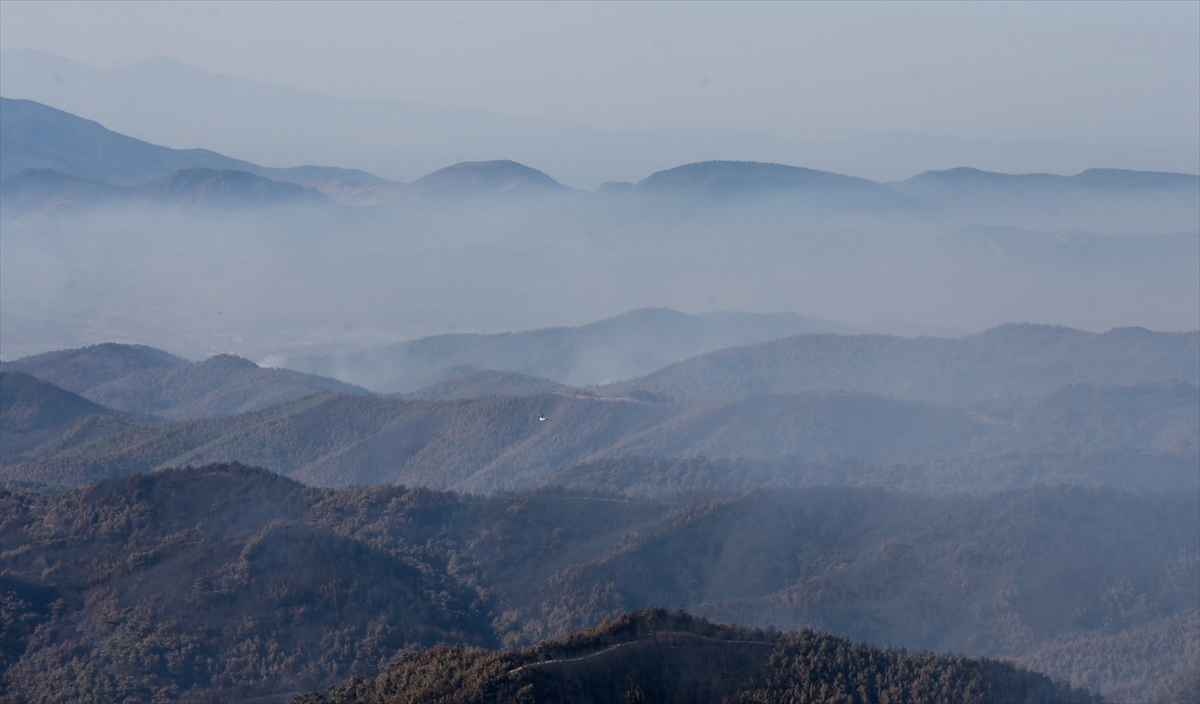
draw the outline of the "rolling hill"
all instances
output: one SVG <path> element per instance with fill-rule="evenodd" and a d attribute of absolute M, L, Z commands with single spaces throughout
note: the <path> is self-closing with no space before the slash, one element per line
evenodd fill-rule
<path fill-rule="evenodd" d="M 3 467 L 0 478 L 65 486 L 168 467 L 232 460 L 252 463 L 311 484 L 333 487 L 395 483 L 484 492 L 542 483 L 573 464 L 632 457 L 725 458 L 780 461 L 784 458 L 808 458 L 819 465 L 776 466 L 763 484 L 780 484 L 780 476 L 795 475 L 800 483 L 838 482 L 847 475 L 822 459 L 853 458 L 870 463 L 934 461 L 929 468 L 879 472 L 875 486 L 937 485 L 917 480 L 953 470 L 952 457 L 977 472 L 947 486 L 970 490 L 1015 484 L 1022 487 L 1050 475 L 1085 484 L 1161 486 L 1193 485 L 1169 460 L 1143 477 L 1120 477 L 1131 466 L 1154 466 L 1155 460 L 1108 460 L 1118 466 L 1105 474 L 1061 459 L 1066 455 L 1117 450 L 1191 457 L 1200 445 L 1200 405 L 1195 387 L 1178 383 L 1110 389 L 1073 388 L 1041 399 L 996 401 L 978 406 L 944 407 L 859 393 L 820 393 L 665 404 L 562 393 L 446 401 L 377 398 L 324 392 L 244 414 L 130 430 Z M 1010 459 L 997 468 L 983 459 L 1009 453 L 1026 457 L 1021 478 L 1004 477 Z"/>
<path fill-rule="evenodd" d="M 334 380 L 284 369 L 262 368 L 250 361 L 230 355 L 218 355 L 201 362 L 191 363 L 162 351 L 140 345 L 106 344 L 46 353 L 3 363 L 1 369 L 26 372 L 116 410 L 156 415 L 173 420 L 222 416 L 256 409 L 325 390 L 365 395 L 367 390 Z"/>
<path fill-rule="evenodd" d="M 434 336 L 394 345 L 328 355 L 277 354 L 278 366 L 336 378 L 384 393 L 405 393 L 477 370 L 512 372 L 574 386 L 638 376 L 702 352 L 809 332 L 847 332 L 853 329 L 833 323 L 793 314 L 762 315 L 730 312 L 687 314 L 659 307 L 633 311 L 578 327 L 558 327 L 499 334 L 453 334 Z"/>
<path fill-rule="evenodd" d="M 1200 177 L 1194 174 L 1151 172 L 1095 168 L 1070 176 L 1047 174 L 1003 174 L 962 167 L 940 171 L 928 171 L 891 185 L 899 192 L 938 204 L 962 221 L 1045 229 L 1087 229 L 1110 234 L 1117 232 L 1158 231 L 1200 232 Z"/>
<path fill-rule="evenodd" d="M 945 701 L 967 701 L 989 704 L 1101 702 L 1098 696 L 1000 662 L 882 650 L 813 631 L 778 633 L 711 623 L 682 612 L 671 614 L 661 607 L 626 614 L 588 630 L 517 651 L 500 651 L 448 646 L 402 657 L 370 681 L 353 681 L 332 689 L 330 701 L 408 704 L 433 701 L 470 703 L 524 701 L 532 704 L 569 701 L 586 704 L 645 700 L 665 704 L 704 704 L 797 701 L 821 704 L 850 701 L 902 701 L 921 704 Z M 293 702 L 312 703 L 328 701 L 317 692 Z"/>
<path fill-rule="evenodd" d="M 778 164 L 743 161 L 709 161 L 684 165 L 655 173 L 637 183 L 629 193 L 696 197 L 719 200 L 743 197 L 785 196 L 793 200 L 797 199 L 826 208 L 837 207 L 852 211 L 871 212 L 882 210 L 926 210 L 929 205 L 876 182 L 834 173 Z"/>
<path fill-rule="evenodd" d="M 1058 326 L 1009 324 L 963 338 L 904 338 L 876 335 L 804 335 L 714 352 L 676 363 L 643 377 L 597 388 L 604 395 L 627 395 L 638 391 L 676 399 L 725 398 L 838 390 L 867 392 L 926 402 L 951 403 L 1015 395 L 1039 396 L 1071 384 L 1123 385 L 1176 379 L 1192 385 L 1200 384 L 1200 332 L 1162 333 L 1129 327 L 1098 334 Z"/>
<path fill-rule="evenodd" d="M 491 370 L 475 370 L 417 390 L 404 396 L 408 398 L 431 400 L 452 400 L 506 396 L 523 396 L 552 393 L 556 391 L 566 391 L 568 387 L 553 381 L 516 373 Z"/>
<path fill-rule="evenodd" d="M 209 208 L 259 208 L 273 206 L 324 205 L 333 203 L 318 191 L 295 184 L 275 181 L 242 171 L 200 168 L 177 171 L 159 179 L 136 186 L 118 186 L 66 176 L 53 171 L 30 169 L 0 181 L 0 198 L 8 215 L 36 212 L 44 213 L 125 203 L 202 206 Z"/>
<path fill-rule="evenodd" d="M 403 200 L 416 201 L 471 198 L 503 195 L 507 197 L 553 193 L 567 193 L 569 189 L 540 171 L 509 160 L 498 160 L 481 162 L 461 162 L 430 173 L 408 184 L 402 191 Z"/>
<path fill-rule="evenodd" d="M 393 688 L 458 672 L 457 689 L 495 682 L 514 667 L 472 667 L 514 656 L 547 662 L 545 676 L 599 674 L 623 658 L 583 660 L 606 668 L 574 670 L 562 647 L 582 658 L 646 634 L 683 631 L 719 641 L 818 644 L 855 662 L 930 666 L 947 661 L 912 653 L 931 650 L 1004 658 L 1124 702 L 1173 702 L 1200 647 L 1195 630 L 1200 519 L 1193 492 L 1142 492 L 1040 487 L 975 497 L 928 497 L 846 488 L 764 491 L 692 502 L 631 501 L 555 490 L 471 497 L 397 486 L 322 490 L 241 465 L 214 465 L 114 479 L 53 497 L 0 489 L 0 609 L 6 633 L 0 664 L 6 694 L 25 700 L 86 693 L 121 700 L 282 698 L 358 678 L 343 694 L 390 697 Z M 622 614 L 656 605 L 748 626 L 742 631 L 660 611 L 622 618 Z M 738 647 L 668 636 L 665 644 L 694 645 L 709 657 L 734 656 Z M 770 626 L 827 630 L 843 638 L 757 631 Z M 848 642 L 904 645 L 887 655 Z M 768 661 L 794 663 L 797 651 L 784 649 Z M 1144 644 L 1131 650 L 1112 647 L 1117 637 Z M 505 653 L 482 653 L 471 647 L 506 647 Z M 956 658 L 959 674 L 977 666 Z M 634 645 L 636 659 L 655 653 Z"/>
<path fill-rule="evenodd" d="M 113 186 L 138 186 L 162 179 L 180 171 L 209 170 L 221 172 L 244 172 L 275 181 L 315 188 L 337 201 L 351 204 L 387 193 L 401 185 L 359 170 L 316 166 L 281 168 L 264 167 L 204 149 L 174 149 L 153 144 L 109 130 L 99 123 L 29 100 L 0 98 L 0 179 L 7 179 L 30 169 L 55 172 L 60 175 Z M 30 184 L 5 183 L 6 189 L 30 188 Z"/>
<path fill-rule="evenodd" d="M 2 371 L 0 375 L 0 465 L 19 463 L 25 455 L 36 457 L 63 451 L 92 439 L 124 430 L 132 426 L 159 423 L 157 418 L 110 409 L 22 372 Z M 36 486 L 42 485 L 35 480 L 29 485 Z"/>

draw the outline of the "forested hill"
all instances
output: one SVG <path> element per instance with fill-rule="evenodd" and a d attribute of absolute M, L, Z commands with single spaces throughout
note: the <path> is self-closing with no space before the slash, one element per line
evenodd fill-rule
<path fill-rule="evenodd" d="M 829 390 L 865 391 L 914 400 L 949 403 L 1014 395 L 1031 396 L 1049 393 L 1069 384 L 1121 385 L 1177 379 L 1193 385 L 1200 383 L 1200 332 L 1180 333 L 1154 332 L 1139 328 L 1121 328 L 1098 334 L 1058 326 L 1009 324 L 961 339 L 892 337 L 877 335 L 805 335 L 713 352 L 674 364 L 644 377 L 599 388 L 604 395 L 627 395 L 639 391 L 680 399 L 736 397 Z"/>
<path fill-rule="evenodd" d="M 159 350 L 141 345 L 107 343 L 83 348 L 45 353 L 3 363 L 0 369 L 25 372 L 111 408 L 128 412 L 152 414 L 175 420 L 221 416 L 260 408 L 320 391 L 334 391 L 352 394 L 367 394 L 365 389 L 331 379 L 284 369 L 261 368 L 252 362 L 232 355 L 217 355 L 202 362 L 192 363 Z"/>
<path fill-rule="evenodd" d="M 576 386 L 634 377 L 654 371 L 666 365 L 702 353 L 736 345 L 750 344 L 809 332 L 836 333 L 853 331 L 834 323 L 793 314 L 770 315 L 729 312 L 690 314 L 664 308 L 643 308 L 581 326 L 543 328 L 512 333 L 439 335 L 397 344 L 338 354 L 306 355 L 284 355 L 280 366 L 341 379 L 383 393 L 406 393 L 480 369 L 512 372 Z"/>
<path fill-rule="evenodd" d="M 337 704 L 422 704 L 433 701 L 460 704 L 503 702 L 602 704 L 614 702 L 654 702 L 664 704 L 704 704 L 800 701 L 813 704 L 833 704 L 851 701 L 900 701 L 917 704 L 955 701 L 976 704 L 1081 704 L 1102 701 L 1098 696 L 1051 680 L 1047 677 L 995 661 L 881 650 L 813 631 L 778 633 L 711 623 L 681 611 L 675 614 L 658 608 L 626 614 L 588 630 L 526 649 L 503 651 L 458 647 L 441 647 L 400 657 L 372 680 L 352 682 L 332 689 L 330 700 L 316 692 L 293 700 L 292 704 L 315 704 L 329 700 Z"/>
<path fill-rule="evenodd" d="M 1008 399 L 965 407 L 943 407 L 868 394 L 816 393 L 666 404 L 559 393 L 441 401 L 355 396 L 325 392 L 239 415 L 125 430 L 62 450 L 4 461 L 0 479 L 64 486 L 162 468 L 218 461 L 244 461 L 321 487 L 402 483 L 445 489 L 483 491 L 532 485 L 575 463 L 627 457 L 720 457 L 765 460 L 805 457 L 815 461 L 847 456 L 875 463 L 1032 453 L 1044 456 L 1014 481 L 1021 487 L 1053 475 L 1062 481 L 1123 486 L 1193 486 L 1196 482 L 1165 464 L 1166 474 L 1129 472 L 1155 464 L 1134 461 L 1114 476 L 1090 471 L 1076 459 L 1065 463 L 1078 473 L 1063 475 L 1058 458 L 1116 450 L 1134 456 L 1191 457 L 1200 445 L 1200 392 L 1192 385 L 1170 382 L 1115 388 L 1072 387 L 1039 399 Z M 980 474 L 952 483 L 957 489 L 978 490 L 1013 485 L 990 478 L 987 462 L 978 462 Z M 221 363 L 216 359 L 166 372 L 172 374 Z M 802 484 L 838 481 L 832 476 L 804 478 Z M 775 476 L 799 478 L 803 473 L 783 471 Z"/>
<path fill-rule="evenodd" d="M 1193 492 L 1129 492 L 1045 487 L 974 497 L 925 497 L 847 488 L 759 491 L 717 499 L 664 503 L 551 490 L 472 497 L 396 486 L 320 490 L 238 464 L 160 472 L 107 481 L 55 496 L 0 490 L 0 619 L 5 640 L 0 656 L 0 699 L 17 702 L 91 698 L 99 701 L 224 700 L 318 690 L 356 677 L 370 679 L 401 649 L 446 644 L 525 647 L 656 605 L 753 627 L 814 628 L 866 643 L 1007 659 L 1125 702 L 1168 702 L 1191 675 L 1199 648 L 1200 516 Z M 859 653 L 875 664 L 944 662 L 930 659 L 900 660 L 820 637 L 833 652 Z"/>

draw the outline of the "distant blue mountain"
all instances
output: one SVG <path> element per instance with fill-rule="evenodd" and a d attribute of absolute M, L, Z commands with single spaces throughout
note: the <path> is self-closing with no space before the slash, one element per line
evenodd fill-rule
<path fill-rule="evenodd" d="M 182 204 L 224 208 L 255 207 L 286 204 L 333 204 L 329 199 L 317 191 L 297 184 L 275 181 L 243 171 L 200 168 L 181 170 L 138 186 L 115 185 L 61 174 L 47 169 L 29 169 L 0 181 L 0 198 L 7 212 L 53 211 L 135 200 L 177 205 Z"/>
<path fill-rule="evenodd" d="M 109 130 L 99 123 L 33 101 L 0 98 L 0 178 L 8 178 L 29 169 L 50 170 L 66 176 L 117 185 L 140 185 L 182 170 L 206 169 L 231 172 L 243 172 L 276 181 L 335 191 L 330 194 L 337 198 L 337 192 L 365 188 L 395 187 L 400 185 L 360 170 L 315 166 L 272 169 L 203 149 L 174 149 L 153 144 Z"/>
<path fill-rule="evenodd" d="M 540 171 L 510 160 L 498 160 L 481 162 L 462 162 L 436 171 L 408 184 L 403 193 L 403 198 L 407 200 L 419 200 L 472 197 L 486 195 L 510 194 L 515 195 L 567 192 L 571 190 Z"/>

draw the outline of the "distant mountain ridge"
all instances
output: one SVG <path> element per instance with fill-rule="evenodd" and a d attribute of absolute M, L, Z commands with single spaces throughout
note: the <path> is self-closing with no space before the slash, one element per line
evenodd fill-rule
<path fill-rule="evenodd" d="M 531 193 L 564 193 L 570 190 L 542 172 L 510 160 L 498 160 L 483 162 L 461 162 L 431 173 L 408 184 L 401 195 L 406 200 L 457 199 L 499 194 L 520 195 Z"/>
<path fill-rule="evenodd" d="M 513 333 L 440 335 L 384 347 L 327 355 L 279 355 L 271 364 L 340 379 L 386 393 L 407 393 L 478 369 L 511 372 L 572 386 L 637 376 L 704 351 L 807 332 L 854 332 L 854 328 L 793 314 L 770 315 L 721 312 L 692 315 L 662 307 L 636 310 L 582 326 L 545 328 Z"/>
<path fill-rule="evenodd" d="M 127 430 L 61 451 L 53 450 L 4 467 L 0 478 L 64 486 L 169 467 L 228 461 L 249 462 L 310 484 L 335 487 L 389 483 L 481 492 L 540 484 L 569 465 L 634 457 L 733 458 L 756 460 L 855 458 L 874 463 L 995 456 L 1005 453 L 1090 453 L 1137 448 L 1144 452 L 1193 457 L 1200 444 L 1200 389 L 1180 382 L 1112 388 L 1073 387 L 1035 399 L 1000 399 L 958 407 L 937 406 L 862 393 L 814 393 L 667 404 L 566 393 L 445 400 L 394 399 L 323 392 L 243 414 Z M 1123 480 L 1159 485 L 1165 476 L 1178 481 L 1172 462 L 1162 464 L 1164 474 Z M 157 383 L 165 376 L 200 372 L 192 365 L 151 377 Z M 1108 478 L 1076 476 L 1072 481 L 1107 482 Z M 1026 478 L 1040 474 L 1034 461 Z M 230 358 L 220 364 L 248 364 Z"/>
<path fill-rule="evenodd" d="M 336 200 L 354 202 L 401 185 L 359 170 L 313 166 L 282 168 L 265 167 L 203 149 L 182 150 L 159 146 L 109 130 L 99 123 L 29 100 L 0 98 L 0 178 L 7 179 L 30 169 L 55 172 L 62 175 L 113 186 L 143 186 L 181 171 L 208 170 L 223 172 L 242 172 L 273 181 L 299 185 L 323 191 Z"/>
<path fill-rule="evenodd" d="M 767 134 L 711 130 L 606 131 L 589 126 L 478 110 L 405 101 L 353 100 L 211 73 L 164 56 L 154 56 L 110 70 L 97 70 L 60 56 L 31 50 L 3 49 L 0 63 L 5 97 L 31 99 L 98 120 L 112 128 L 154 142 L 179 147 L 201 145 L 263 164 L 310 163 L 355 166 L 403 183 L 455 161 L 464 150 L 471 161 L 507 158 L 537 166 L 569 185 L 591 189 L 608 180 L 634 181 L 666 165 L 696 162 L 714 154 L 803 165 L 822 170 L 852 173 L 883 181 L 899 180 L 921 171 L 968 164 L 999 172 L 1039 171 L 1073 172 L 1101 164 L 1141 169 L 1137 164 L 1164 164 L 1160 169 L 1195 172 L 1196 142 L 1131 151 L 1115 146 L 1080 146 L 1063 143 L 1007 143 L 913 134 L 877 134 L 824 143 Z"/>
<path fill-rule="evenodd" d="M 689 194 L 707 198 L 722 199 L 750 196 L 790 195 L 794 197 L 809 197 L 826 208 L 836 204 L 848 209 L 885 210 L 919 210 L 929 205 L 899 193 L 887 186 L 865 179 L 781 164 L 740 161 L 709 161 L 685 165 L 654 173 L 636 184 L 633 192 L 660 194 Z"/>
<path fill-rule="evenodd" d="M 218 355 L 202 362 L 191 363 L 164 352 L 143 346 L 107 343 L 90 347 L 45 353 L 0 364 L 1 370 L 24 372 L 56 384 L 93 401 L 117 410 L 155 415 L 174 420 L 221 416 L 260 408 L 320 391 L 334 391 L 351 394 L 367 394 L 365 389 L 330 379 L 288 370 L 262 368 L 250 361 L 230 355 Z"/>
<path fill-rule="evenodd" d="M 134 202 L 167 205 L 189 205 L 222 208 L 254 208 L 267 206 L 332 204 L 331 200 L 318 191 L 295 184 L 275 181 L 243 171 L 198 168 L 180 170 L 158 179 L 135 186 L 119 186 L 67 176 L 49 170 L 29 169 L 0 181 L 0 198 L 8 208 L 17 211 L 51 211 Z"/>
<path fill-rule="evenodd" d="M 1175 378 L 1192 385 L 1200 382 L 1200 333 L 1160 333 L 1138 328 L 1116 329 L 1100 334 L 1047 325 L 1009 324 L 963 338 L 904 338 L 875 335 L 804 335 L 709 353 L 671 365 L 647 376 L 600 387 L 598 393 L 623 396 L 638 391 L 680 399 L 725 398 L 818 391 L 867 391 L 920 401 L 950 403 L 1010 395 L 1039 395 L 1072 383 L 1119 385 Z"/>

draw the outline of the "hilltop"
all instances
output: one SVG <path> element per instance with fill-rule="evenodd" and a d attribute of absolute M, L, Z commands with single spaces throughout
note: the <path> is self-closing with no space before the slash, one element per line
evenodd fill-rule
<path fill-rule="evenodd" d="M 941 403 L 957 403 L 1009 395 L 1041 395 L 1070 384 L 1123 385 L 1171 379 L 1194 385 L 1200 383 L 1200 332 L 1163 333 L 1137 328 L 1114 329 L 1101 334 L 1048 325 L 1010 324 L 962 338 L 906 338 L 878 335 L 805 335 L 717 351 L 673 364 L 646 376 L 597 388 L 598 393 L 625 396 L 638 391 L 678 399 L 723 398 L 836 390 L 870 392 L 914 400 Z"/>
<path fill-rule="evenodd" d="M 511 196 L 548 193 L 564 193 L 570 190 L 541 171 L 508 160 L 479 162 L 461 162 L 430 173 L 408 184 L 403 191 L 403 199 L 417 201 L 506 195 Z"/>
<path fill-rule="evenodd" d="M 434 701 L 474 702 L 577 702 L 581 704 L 627 701 L 697 704 L 731 702 L 800 701 L 816 704 L 894 697 L 915 704 L 965 700 L 982 704 L 1047 704 L 1102 701 L 1098 696 L 1000 662 L 882 650 L 809 630 L 782 634 L 719 624 L 659 608 L 628 613 L 583 632 L 516 651 L 496 651 L 448 646 L 405 656 L 385 668 L 375 679 L 332 687 L 330 701 L 404 704 Z M 318 693 L 292 701 L 305 704 L 327 701 Z"/>
<path fill-rule="evenodd" d="M 779 164 L 744 161 L 709 161 L 684 165 L 655 173 L 637 183 L 632 193 L 668 195 L 688 195 L 711 199 L 725 199 L 754 196 L 785 195 L 794 200 L 798 198 L 809 204 L 869 212 L 881 210 L 921 210 L 928 205 L 876 182 L 829 172 Z"/>
<path fill-rule="evenodd" d="M 726 312 L 687 314 L 662 307 L 636 310 L 577 327 L 552 327 L 512 333 L 437 335 L 399 344 L 328 355 L 282 354 L 278 365 L 301 371 L 335 377 L 385 393 L 405 393 L 477 370 L 494 370 L 547 379 L 564 385 L 577 386 L 638 376 L 702 352 L 789 336 L 804 332 L 848 332 L 854 329 L 833 323 L 794 314 L 769 315 Z"/>
<path fill-rule="evenodd" d="M 331 379 L 284 369 L 261 368 L 253 362 L 231 355 L 217 355 L 202 362 L 191 363 L 162 351 L 140 345 L 106 344 L 45 353 L 3 363 L 0 369 L 25 372 L 51 382 L 100 404 L 122 411 L 155 415 L 172 420 L 223 416 L 261 408 L 321 391 L 333 391 L 351 394 L 367 394 L 365 389 Z"/>
<path fill-rule="evenodd" d="M 340 202 L 355 203 L 401 185 L 360 170 L 317 166 L 270 168 L 203 149 L 174 149 L 153 144 L 110 130 L 97 122 L 29 100 L 0 98 L 0 179 L 7 179 L 32 169 L 41 176 L 5 182 L 6 200 L 13 196 L 12 191 L 41 189 L 45 193 L 53 184 L 47 172 L 56 174 L 59 180 L 72 177 L 82 183 L 58 184 L 64 193 L 77 193 L 97 182 L 115 195 L 123 192 L 111 186 L 142 186 L 182 171 L 240 172 L 275 181 L 314 188 Z"/>

